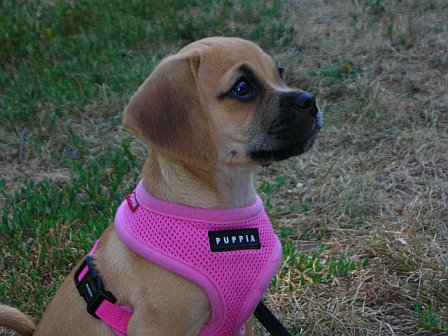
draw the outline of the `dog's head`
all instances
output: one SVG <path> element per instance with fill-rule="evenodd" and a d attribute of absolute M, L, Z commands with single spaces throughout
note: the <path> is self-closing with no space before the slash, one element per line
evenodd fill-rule
<path fill-rule="evenodd" d="M 282 69 L 278 67 L 274 59 L 265 53 L 254 43 L 236 38 L 213 37 L 197 41 L 186 46 L 175 55 L 165 58 L 134 94 L 124 113 L 124 126 L 135 134 L 152 149 L 170 159 L 203 166 L 224 163 L 240 164 L 252 166 L 263 165 L 303 153 L 311 147 L 322 125 L 322 117 L 313 95 L 302 90 L 289 88 L 282 79 Z"/>

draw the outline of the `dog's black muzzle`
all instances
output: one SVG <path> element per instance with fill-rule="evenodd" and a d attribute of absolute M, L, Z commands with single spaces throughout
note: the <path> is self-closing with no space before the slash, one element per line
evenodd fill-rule
<path fill-rule="evenodd" d="M 250 144 L 247 151 L 250 158 L 264 165 L 272 162 L 286 159 L 292 156 L 301 154 L 310 149 L 313 144 L 322 125 L 322 115 L 316 103 L 315 97 L 310 93 L 299 90 L 281 93 L 279 96 L 279 103 L 278 113 L 271 121 L 267 130 L 263 136 L 256 139 Z"/>

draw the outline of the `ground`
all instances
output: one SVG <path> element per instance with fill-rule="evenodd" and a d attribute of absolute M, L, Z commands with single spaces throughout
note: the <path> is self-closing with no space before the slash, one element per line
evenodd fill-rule
<path fill-rule="evenodd" d="M 257 42 L 284 66 L 287 84 L 315 93 L 326 122 L 316 145 L 308 154 L 262 169 L 256 185 L 283 245 L 283 263 L 266 296 L 267 303 L 294 335 L 445 335 L 448 331 L 448 21 L 448 3 L 444 0 L 371 0 L 219 1 L 155 0 L 149 5 L 144 1 L 36 1 L 20 2 L 5 0 L 0 5 L 0 217 L 0 301 L 23 310 L 38 320 L 43 310 L 74 263 L 82 257 L 112 219 L 117 205 L 137 182 L 146 149 L 121 128 L 121 112 L 128 99 L 161 58 L 193 40 L 212 35 L 240 36 Z M 265 334 L 258 325 L 257 335 Z"/>

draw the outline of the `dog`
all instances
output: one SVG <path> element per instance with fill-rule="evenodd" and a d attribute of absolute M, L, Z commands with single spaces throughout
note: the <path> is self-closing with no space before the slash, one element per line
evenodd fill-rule
<path fill-rule="evenodd" d="M 322 125 L 322 115 L 312 94 L 302 90 L 289 88 L 282 79 L 283 70 L 274 59 L 254 43 L 239 38 L 211 37 L 191 43 L 175 54 L 164 58 L 131 98 L 123 113 L 123 125 L 150 149 L 142 171 L 142 180 L 134 193 L 129 195 L 118 210 L 116 220 L 103 234 L 87 258 L 79 262 L 51 301 L 37 327 L 26 315 L 11 307 L 0 306 L 0 323 L 24 335 L 165 335 L 252 335 L 252 313 L 280 263 L 281 254 L 278 241 L 268 221 L 254 187 L 254 173 L 261 167 L 306 152 L 313 144 Z M 183 270 L 188 256 L 172 257 L 185 244 L 192 248 L 198 246 L 218 261 L 232 254 L 237 256 L 236 265 L 209 265 L 210 260 L 202 260 L 190 270 Z M 164 235 L 171 255 L 159 250 L 153 253 L 140 244 L 146 239 L 152 244 L 166 244 L 158 241 L 159 235 Z M 268 248 L 261 257 L 267 269 L 246 271 L 255 255 L 264 248 Z M 100 308 L 106 302 L 118 322 L 106 322 L 98 316 Z M 138 217 L 155 218 L 154 232 L 139 232 L 149 227 Z M 222 274 L 235 268 L 244 279 L 228 280 L 235 275 Z M 251 227 L 241 229 L 236 222 L 238 217 Z M 93 292 L 101 292 L 102 298 L 97 302 Z M 215 225 L 221 230 L 212 230 L 206 225 Z M 201 277 L 208 281 L 205 286 L 199 282 Z M 237 304 L 233 296 L 241 296 Z"/>

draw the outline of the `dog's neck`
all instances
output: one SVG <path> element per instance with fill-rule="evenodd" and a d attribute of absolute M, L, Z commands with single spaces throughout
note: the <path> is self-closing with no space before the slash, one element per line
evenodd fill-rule
<path fill-rule="evenodd" d="M 193 207 L 206 208 L 237 208 L 247 206 L 253 204 L 256 198 L 256 193 L 253 185 L 254 171 L 246 168 L 235 165 L 225 165 L 212 170 L 200 169 L 196 167 L 192 168 L 185 164 L 166 159 L 151 152 L 143 167 L 142 174 L 146 190 L 156 197 L 169 202 L 181 204 Z"/>

